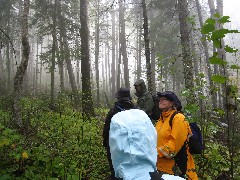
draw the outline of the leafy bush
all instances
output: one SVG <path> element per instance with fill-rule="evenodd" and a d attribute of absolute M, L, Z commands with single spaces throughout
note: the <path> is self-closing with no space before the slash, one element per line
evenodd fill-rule
<path fill-rule="evenodd" d="M 0 179 L 49 179 L 53 178 L 60 179 L 105 179 L 108 175 L 109 170 L 105 150 L 102 145 L 101 133 L 103 124 L 101 120 L 92 118 L 90 122 L 82 119 L 81 114 L 67 108 L 67 113 L 63 112 L 59 113 L 43 110 L 43 101 L 24 99 L 22 108 L 24 113 L 30 120 L 32 130 L 23 136 L 16 131 L 6 127 L 7 123 L 5 118 L 0 118 L 0 130 L 1 134 L 0 143 L 0 147 L 1 159 L 0 166 L 5 168 L 0 168 Z M 0 112 L 0 117 L 6 117 L 5 112 Z"/>

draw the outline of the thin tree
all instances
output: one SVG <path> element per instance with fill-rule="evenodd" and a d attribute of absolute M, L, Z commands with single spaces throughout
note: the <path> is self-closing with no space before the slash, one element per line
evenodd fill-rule
<path fill-rule="evenodd" d="M 57 8 L 56 4 L 56 0 L 54 2 L 53 8 L 52 21 L 53 19 L 52 32 L 52 49 L 51 66 L 50 70 L 51 76 L 51 98 L 50 107 L 53 108 L 54 108 L 54 98 L 55 100 L 54 96 L 55 82 L 55 80 L 54 82 L 55 76 L 55 64 L 56 48 L 56 13 L 57 11 L 56 6 Z"/>
<path fill-rule="evenodd" d="M 143 17 L 143 21 L 144 21 L 143 25 L 144 33 L 145 51 L 146 61 L 146 66 L 147 72 L 146 70 L 147 75 L 148 89 L 151 93 L 153 89 L 152 84 L 152 78 L 151 73 L 152 75 L 151 67 L 150 50 L 150 42 L 149 35 L 148 24 L 148 20 L 146 4 L 145 0 L 142 0 Z"/>
<path fill-rule="evenodd" d="M 88 15 L 87 8 L 88 8 L 86 0 L 80 0 L 80 20 L 81 26 L 80 30 L 81 42 L 81 60 L 82 84 L 82 105 L 83 115 L 85 115 L 87 117 L 94 115 L 93 103 L 92 98 L 91 88 L 90 79 L 90 65 L 89 46 L 89 38 L 88 19 Z"/>
<path fill-rule="evenodd" d="M 114 98 L 115 97 L 116 85 L 116 58 L 115 56 L 116 52 L 115 53 L 116 49 L 115 47 L 116 45 L 115 28 L 116 25 L 115 20 L 115 10 L 114 10 L 112 11 L 111 12 L 112 20 L 111 24 L 112 22 L 112 59 L 111 70 L 112 90 L 112 98 Z"/>
<path fill-rule="evenodd" d="M 99 84 L 99 31 L 100 33 L 99 26 L 99 15 L 100 17 L 99 10 L 99 0 L 96 1 L 97 8 L 96 12 L 95 27 L 95 66 L 96 78 L 97 94 L 97 99 L 96 101 L 97 107 L 100 101 Z"/>
<path fill-rule="evenodd" d="M 127 52 L 126 38 L 125 25 L 125 20 L 124 16 L 125 12 L 125 0 L 119 0 L 119 19 L 120 37 L 119 37 L 121 53 L 123 61 L 124 67 L 124 77 L 125 87 L 129 88 L 130 87 L 129 78 L 129 72 Z"/>
<path fill-rule="evenodd" d="M 191 54 L 190 43 L 190 33 L 189 26 L 187 22 L 188 14 L 188 5 L 187 0 L 179 0 L 178 3 L 179 16 L 180 28 L 181 39 L 182 53 L 183 59 L 182 57 L 183 63 L 183 68 L 185 83 L 185 88 L 189 90 L 189 94 L 190 93 L 188 98 L 187 101 L 188 104 L 193 104 L 195 101 L 195 97 L 193 87 L 194 87 L 193 76 L 193 67 Z"/>
<path fill-rule="evenodd" d="M 29 42 L 28 37 L 28 20 L 29 12 L 30 0 L 24 0 L 24 6 L 22 14 L 22 22 L 21 31 L 22 51 L 22 59 L 20 64 L 17 70 L 16 74 L 14 78 L 14 92 L 13 111 L 16 125 L 20 128 L 24 127 L 23 126 L 21 111 L 20 104 L 20 93 L 22 86 L 24 75 L 26 71 L 28 65 L 30 50 Z"/>

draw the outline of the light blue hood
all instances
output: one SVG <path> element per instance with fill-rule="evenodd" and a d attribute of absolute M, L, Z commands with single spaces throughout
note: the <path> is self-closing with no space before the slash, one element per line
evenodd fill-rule
<path fill-rule="evenodd" d="M 156 146 L 157 142 L 157 134 L 155 129 L 149 118 L 145 112 L 141 110 L 137 109 L 133 109 L 124 111 L 115 114 L 111 120 L 109 136 L 109 142 L 112 161 L 115 172 L 115 176 L 118 178 L 123 178 L 123 180 L 151 180 L 149 172 L 153 172 L 156 170 L 157 152 Z"/>

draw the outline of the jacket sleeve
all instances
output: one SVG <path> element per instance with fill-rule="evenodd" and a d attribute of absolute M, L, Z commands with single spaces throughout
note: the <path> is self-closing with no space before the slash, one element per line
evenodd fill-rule
<path fill-rule="evenodd" d="M 176 155 L 183 145 L 187 138 L 188 133 L 188 129 L 185 122 L 184 117 L 185 116 L 181 114 L 177 114 L 173 119 L 173 121 L 171 131 L 169 138 L 169 140 L 162 146 L 158 148 L 158 153 L 160 157 L 165 156 L 165 157 L 170 158 L 174 157 Z"/>
<path fill-rule="evenodd" d="M 114 110 L 112 109 L 111 108 L 107 115 L 105 119 L 105 122 L 103 130 L 103 146 L 106 147 L 108 146 L 109 136 L 109 132 L 110 128 L 111 118 L 112 118 L 114 114 Z"/>

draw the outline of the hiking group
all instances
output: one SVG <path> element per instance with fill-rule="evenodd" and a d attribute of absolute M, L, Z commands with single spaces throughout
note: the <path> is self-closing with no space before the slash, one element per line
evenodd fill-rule
<path fill-rule="evenodd" d="M 192 137 L 193 134 L 189 123 L 185 120 L 185 116 L 181 113 L 182 105 L 176 94 L 170 91 L 166 91 L 161 93 L 157 93 L 157 108 L 151 93 L 147 89 L 144 80 L 139 80 L 134 85 L 136 91 L 135 95 L 138 97 L 136 105 L 133 104 L 129 88 L 120 88 L 116 94 L 116 101 L 113 107 L 111 108 L 106 117 L 103 132 L 103 144 L 106 149 L 108 161 L 111 172 L 110 180 L 146 180 L 175 179 L 183 179 L 196 180 L 198 179 L 192 154 L 193 154 L 190 148 L 190 143 L 192 146 L 192 141 L 197 142 Z"/>

